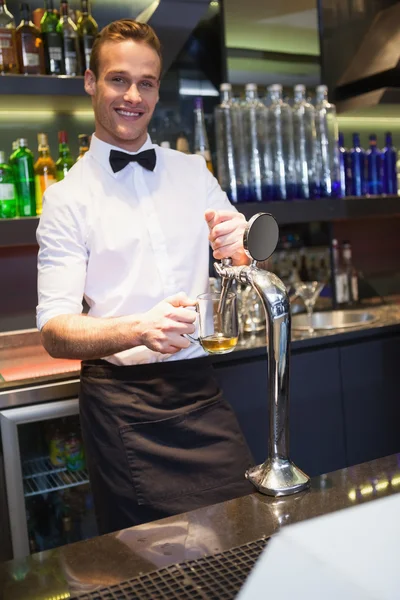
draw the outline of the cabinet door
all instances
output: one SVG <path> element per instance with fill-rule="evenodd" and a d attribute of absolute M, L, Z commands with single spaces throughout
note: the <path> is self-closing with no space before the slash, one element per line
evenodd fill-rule
<path fill-rule="evenodd" d="M 400 395 L 399 391 L 400 353 L 400 335 L 391 338 L 369 341 L 342 348 L 341 353 L 341 364 L 347 451 L 349 465 L 357 464 L 400 451 Z"/>

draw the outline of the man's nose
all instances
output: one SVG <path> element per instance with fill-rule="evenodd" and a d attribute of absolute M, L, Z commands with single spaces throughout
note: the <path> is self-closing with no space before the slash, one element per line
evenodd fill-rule
<path fill-rule="evenodd" d="M 136 84 L 132 84 L 126 92 L 125 91 L 124 97 L 124 101 L 128 101 L 134 103 L 140 103 L 142 100 L 140 93 Z"/>

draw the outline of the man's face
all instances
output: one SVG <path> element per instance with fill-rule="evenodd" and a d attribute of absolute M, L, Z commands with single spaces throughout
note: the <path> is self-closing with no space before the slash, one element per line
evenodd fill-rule
<path fill-rule="evenodd" d="M 142 146 L 146 139 L 148 126 L 159 98 L 160 59 L 155 51 L 145 43 L 136 42 L 132 40 L 128 40 L 120 42 L 106 42 L 100 49 L 98 75 L 97 81 L 92 71 L 87 70 L 85 74 L 85 90 L 92 98 L 96 124 L 96 136 L 101 140 L 129 151 L 137 151 Z"/>

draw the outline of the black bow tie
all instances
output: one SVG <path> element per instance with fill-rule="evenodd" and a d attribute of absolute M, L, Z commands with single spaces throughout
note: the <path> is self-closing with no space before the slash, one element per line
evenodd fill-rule
<path fill-rule="evenodd" d="M 153 171 L 155 167 L 156 163 L 156 154 L 154 149 L 149 149 L 136 154 L 129 154 L 121 151 L 111 150 L 109 158 L 111 167 L 114 173 L 119 171 L 123 169 L 129 162 L 137 162 L 143 167 L 148 170 Z"/>

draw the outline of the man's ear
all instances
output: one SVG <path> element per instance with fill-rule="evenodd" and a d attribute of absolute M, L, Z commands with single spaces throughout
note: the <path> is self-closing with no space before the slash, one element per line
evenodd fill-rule
<path fill-rule="evenodd" d="M 96 78 L 93 72 L 89 69 L 88 68 L 85 72 L 84 77 L 84 88 L 86 92 L 87 93 L 91 96 L 94 96 L 96 91 Z"/>

